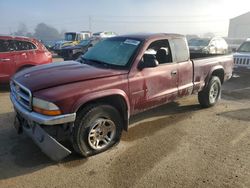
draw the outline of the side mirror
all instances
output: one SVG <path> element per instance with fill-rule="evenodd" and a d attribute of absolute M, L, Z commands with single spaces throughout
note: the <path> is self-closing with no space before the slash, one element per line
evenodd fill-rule
<path fill-rule="evenodd" d="M 150 68 L 157 67 L 158 63 L 154 56 L 155 55 L 148 54 L 144 54 L 143 57 L 143 59 L 139 62 L 138 67 L 139 70 L 141 70 L 145 68 Z"/>

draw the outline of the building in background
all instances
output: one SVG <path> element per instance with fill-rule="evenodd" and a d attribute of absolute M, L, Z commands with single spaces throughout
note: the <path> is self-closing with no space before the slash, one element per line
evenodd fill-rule
<path fill-rule="evenodd" d="M 230 20 L 228 35 L 229 38 L 250 38 L 250 12 L 248 12 L 244 14 L 231 19 Z"/>

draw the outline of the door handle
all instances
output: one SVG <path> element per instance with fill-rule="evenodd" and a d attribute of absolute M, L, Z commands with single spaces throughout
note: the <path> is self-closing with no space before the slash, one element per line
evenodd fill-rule
<path fill-rule="evenodd" d="M 177 71 L 172 71 L 171 74 L 173 76 L 177 75 Z"/>
<path fill-rule="evenodd" d="M 10 61 L 10 59 L 8 58 L 3 58 L 1 59 L 0 60 L 0 61 L 5 62 Z"/>

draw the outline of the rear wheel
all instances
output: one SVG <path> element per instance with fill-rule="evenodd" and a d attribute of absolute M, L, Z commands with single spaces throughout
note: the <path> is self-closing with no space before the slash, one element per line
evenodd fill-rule
<path fill-rule="evenodd" d="M 73 135 L 72 140 L 75 151 L 81 155 L 86 157 L 105 151 L 111 147 L 115 144 L 119 142 L 121 136 L 122 128 L 122 119 L 119 112 L 113 107 L 109 105 L 103 104 L 95 104 L 97 105 L 92 105 L 84 109 L 78 113 L 75 123 L 73 131 Z"/>
<path fill-rule="evenodd" d="M 210 107 L 215 105 L 219 99 L 221 94 L 221 83 L 220 79 L 216 76 L 212 76 L 212 77 L 209 82 L 206 88 L 205 88 L 200 92 L 198 93 L 198 97 L 199 103 L 200 103 L 202 107 Z"/>

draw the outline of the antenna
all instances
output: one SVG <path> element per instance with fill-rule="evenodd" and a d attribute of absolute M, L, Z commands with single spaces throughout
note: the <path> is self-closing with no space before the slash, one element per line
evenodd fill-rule
<path fill-rule="evenodd" d="M 93 17 L 89 16 L 89 30 L 91 33 L 92 29 L 92 18 Z"/>

